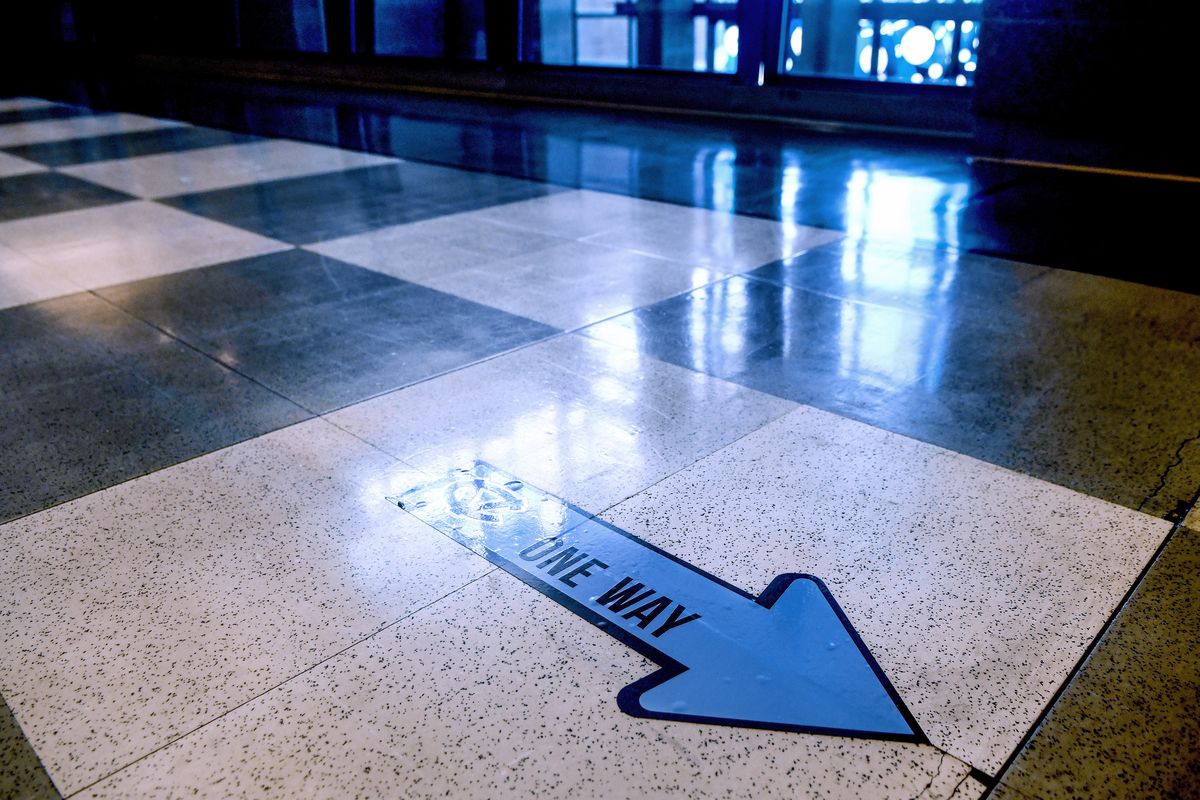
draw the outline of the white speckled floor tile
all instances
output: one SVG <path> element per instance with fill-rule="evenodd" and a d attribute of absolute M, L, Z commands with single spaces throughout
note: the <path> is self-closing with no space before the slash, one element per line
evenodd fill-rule
<path fill-rule="evenodd" d="M 780 733 L 638 719 L 619 711 L 614 697 L 622 686 L 656 668 L 646 659 L 499 570 L 79 795 L 83 798 L 181 797 L 628 798 L 793 797 L 872 798 L 948 797 L 968 771 L 966 765 L 927 746 Z"/>
<path fill-rule="evenodd" d="M 795 407 L 793 403 L 659 361 L 650 357 L 569 334 L 334 412 L 329 420 L 390 453 L 434 474 L 480 458 L 594 513 L 624 499 Z"/>
<path fill-rule="evenodd" d="M 844 235 L 839 232 L 701 209 L 669 206 L 641 217 L 636 224 L 589 236 L 584 241 L 695 263 L 726 274 L 742 272 L 832 241 Z"/>
<path fill-rule="evenodd" d="M 530 254 L 562 244 L 568 240 L 541 232 L 517 230 L 475 217 L 475 211 L 398 225 L 306 246 L 309 250 L 410 281 L 423 282 L 436 276 L 450 274 L 478 265 L 522 254 Z"/>
<path fill-rule="evenodd" d="M 47 170 L 44 166 L 28 160 L 12 155 L 6 153 L 0 152 L 0 178 L 32 173 Z"/>
<path fill-rule="evenodd" d="M 0 244 L 0 309 L 34 302 L 78 291 L 80 289 L 58 274 L 50 271 L 23 255 Z"/>
<path fill-rule="evenodd" d="M 1170 523 L 945 450 L 811 408 L 802 407 L 610 510 L 605 518 L 681 558 L 757 594 L 779 573 L 802 572 L 822 577 L 934 744 L 993 774 L 1021 740 L 1169 530 Z"/>
<path fill-rule="evenodd" d="M 843 237 L 841 232 L 585 190 L 578 190 L 473 212 L 476 217 L 521 229 L 551 232 L 601 245 L 680 261 L 727 274 L 737 273 Z"/>
<path fill-rule="evenodd" d="M 557 246 L 496 261 L 478 263 L 467 269 L 430 276 L 422 282 L 431 287 L 564 329 L 577 328 L 712 282 L 722 277 L 708 270 L 671 260 L 579 242 L 566 242 Z"/>
<path fill-rule="evenodd" d="M 666 204 L 620 195 L 588 190 L 574 190 L 543 197 L 491 207 L 471 212 L 472 217 L 517 229 L 542 232 L 551 231 L 566 238 L 578 239 L 635 224 L 640 216 Z"/>
<path fill-rule="evenodd" d="M 0 244 L 9 247 L 83 288 L 95 288 L 222 262 L 289 249 L 290 245 L 231 226 L 148 201 L 132 201 L 82 210 L 64 212 L 0 223 Z"/>
<path fill-rule="evenodd" d="M 313 251 L 413 281 L 444 277 L 498 259 L 532 255 L 568 241 L 586 241 L 595 248 L 606 247 L 621 254 L 612 258 L 666 259 L 723 273 L 739 272 L 841 238 L 839 232 L 757 218 L 582 190 L 494 206 L 420 223 L 402 225 L 312 245 Z"/>
<path fill-rule="evenodd" d="M 205 723 L 492 569 L 490 564 L 386 502 L 385 495 L 414 482 L 407 468 L 318 418 L 0 526 L 0 642 L 0 689 L 60 791 L 71 793 Z"/>
<path fill-rule="evenodd" d="M 394 158 L 287 140 L 261 141 L 107 161 L 64 167 L 60 171 L 91 182 L 144 198 L 152 198 L 238 186 L 252 183 L 395 162 Z"/>
<path fill-rule="evenodd" d="M 172 127 L 182 127 L 183 123 L 124 113 L 115 113 L 57 119 L 49 119 L 0 125 L 0 147 L 5 147 L 45 142 Z"/>

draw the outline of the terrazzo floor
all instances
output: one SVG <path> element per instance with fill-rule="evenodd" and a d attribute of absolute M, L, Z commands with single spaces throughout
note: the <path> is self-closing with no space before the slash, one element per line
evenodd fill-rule
<path fill-rule="evenodd" d="M 835 797 L 1014 798 L 1198 796 L 1197 539 L 1194 505 L 1200 484 L 1200 407 L 1188 377 L 1200 372 L 1200 296 L 954 249 L 408 160 L 392 154 L 229 132 L 150 117 L 13 97 L 0 101 L 0 691 L 0 795 L 7 797 Z M 610 622 L 511 570 L 484 539 L 445 535 L 393 498 L 482 460 L 515 477 L 460 512 L 492 536 L 538 531 L 549 540 L 597 524 L 746 598 L 760 597 L 778 576 L 803 573 L 823 582 L 855 640 L 912 718 L 913 736 L 807 729 L 804 714 L 760 725 L 627 715 L 617 697 L 664 663 L 628 616 Z M 723 703 L 751 694 L 728 678 Z M 544 493 L 553 502 L 527 503 L 515 486 Z M 766 661 L 754 692 L 772 692 Z M 547 512 L 569 506 L 569 526 Z"/>

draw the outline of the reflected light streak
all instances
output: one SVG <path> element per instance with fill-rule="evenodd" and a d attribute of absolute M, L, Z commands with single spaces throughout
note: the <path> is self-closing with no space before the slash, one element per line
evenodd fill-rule
<path fill-rule="evenodd" d="M 924 304 L 940 303 L 950 291 L 957 276 L 957 259 L 934 255 L 928 260 L 917 260 L 903 252 L 859 242 L 856 246 L 847 248 L 843 251 L 839 267 L 839 272 L 845 292 L 849 295 L 866 298 L 879 293 L 898 294 L 922 300 Z"/>
<path fill-rule="evenodd" d="M 711 189 L 714 209 L 732 213 L 736 206 L 736 190 L 735 173 L 736 151 L 731 148 L 722 148 L 713 156 L 711 175 Z"/>
<path fill-rule="evenodd" d="M 919 241 L 941 241 L 952 247 L 959 246 L 958 219 L 968 195 L 968 188 L 965 182 L 949 184 L 940 179 L 855 167 L 846 185 L 845 215 L 847 232 L 852 237 L 868 237 L 875 240 L 909 244 Z"/>
<path fill-rule="evenodd" d="M 839 321 L 839 374 L 856 382 L 888 389 L 898 388 L 915 382 L 921 375 L 922 356 L 925 349 L 923 340 L 926 318 L 880 307 L 851 302 L 842 303 Z"/>

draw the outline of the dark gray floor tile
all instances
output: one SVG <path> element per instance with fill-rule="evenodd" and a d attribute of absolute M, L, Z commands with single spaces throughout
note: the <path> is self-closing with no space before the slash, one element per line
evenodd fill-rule
<path fill-rule="evenodd" d="M 1130 494 L 1123 503 L 1162 517 L 1175 510 L 1180 501 L 1190 500 L 1200 482 L 1200 448 L 1191 445 L 1200 437 L 1200 405 L 1196 401 L 1193 376 L 1200 373 L 1200 297 L 1057 269 L 1025 285 L 1017 295 L 1026 329 L 1049 340 L 1051 330 L 1062 346 L 1042 348 L 1043 357 L 1058 370 L 1034 435 L 1050 437 L 1068 446 L 1076 461 L 1075 471 L 1091 473 L 1074 484 L 1084 491 L 1116 499 L 1119 486 Z M 1040 465 L 1054 460 L 1053 448 L 1045 447 L 1038 454 Z"/>
<path fill-rule="evenodd" d="M 492 175 L 410 163 L 400 163 L 263 183 L 170 198 L 161 201 L 181 209 L 296 244 L 306 244 L 364 232 L 391 225 L 421 220 L 541 196 L 557 190 L 547 185 Z"/>
<path fill-rule="evenodd" d="M 228 364 L 313 411 L 325 412 L 556 333 L 556 328 L 300 249 L 103 289 L 105 297 Z"/>
<path fill-rule="evenodd" d="M 34 751 L 21 730 L 6 702 L 0 696 L 0 796 L 9 800 L 59 800 L 61 796 L 53 785 Z"/>
<path fill-rule="evenodd" d="M 873 297 L 902 307 L 844 300 L 803 289 L 736 277 L 586 329 L 589 336 L 634 346 L 658 358 L 799 402 L 807 403 L 1156 515 L 1164 515 L 1196 490 L 1190 477 L 1200 473 L 1200 448 L 1180 446 L 1200 436 L 1200 411 L 1190 382 L 1178 376 L 1200 373 L 1200 298 L 1140 286 L 1130 297 L 1096 277 L 1058 273 L 997 291 L 993 314 L 982 289 L 966 298 L 946 300 L 936 314 L 907 312 L 893 294 Z M 817 275 L 788 278 L 829 288 Z"/>
<path fill-rule="evenodd" d="M 1130 507 L 1162 516 L 1195 490 L 1186 477 L 1196 472 L 1198 451 L 1177 454 L 1181 444 L 1200 434 L 1200 413 L 1193 388 L 1179 378 L 1179 371 L 1200 370 L 1200 347 L 1151 337 L 1111 319 L 1103 325 L 1029 314 L 1022 322 L 999 329 L 984 323 L 968 322 L 950 328 L 934 371 L 875 406 L 847 409 L 859 419 Z M 1175 479 L 1163 482 L 1169 470 L 1176 470 Z"/>
<path fill-rule="evenodd" d="M 86 208 L 134 199 L 129 195 L 76 178 L 53 172 L 41 172 L 0 179 L 0 222 L 59 212 Z"/>
<path fill-rule="evenodd" d="M 98 289 L 97 293 L 136 316 L 195 344 L 211 347 L 223 334 L 246 325 L 260 324 L 275 317 L 291 315 L 317 305 L 332 304 L 404 285 L 398 278 L 304 250 L 293 249 L 221 264 L 207 269 L 194 269 Z"/>
<path fill-rule="evenodd" d="M 81 116 L 93 116 L 99 113 L 82 107 L 63 105 L 57 105 L 34 108 L 0 111 L 0 125 L 29 122 L 53 119 L 62 119 Z"/>
<path fill-rule="evenodd" d="M 1001 778 L 1001 785 L 1023 796 L 1045 800 L 1064 798 L 1200 798 L 1200 663 L 1197 659 L 1200 642 L 1200 533 L 1181 527 L 1021 753 Z"/>
<path fill-rule="evenodd" d="M 805 252 L 791 258 L 765 265 L 749 273 L 752 277 L 834 296 L 909 310 L 944 317 L 949 316 L 1005 322 L 1011 320 L 1015 309 L 1010 301 L 1023 284 L 1045 272 L 1045 268 L 948 249 L 913 247 L 846 238 Z"/>
<path fill-rule="evenodd" d="M 734 277 L 586 329 L 587 335 L 618 344 L 632 343 L 657 358 L 798 401 L 827 406 L 838 402 L 869 403 L 914 382 L 932 368 L 939 323 L 932 318 L 898 309 L 843 300 L 763 281 Z"/>
<path fill-rule="evenodd" d="M 303 410 L 92 295 L 80 294 L 0 311 L 0 409 L 0 523 L 312 416 Z"/>
<path fill-rule="evenodd" d="M 258 137 L 201 127 L 178 127 L 40 143 L 4 148 L 10 154 L 48 166 L 55 167 L 172 152 L 176 152 L 253 141 L 257 141 Z"/>

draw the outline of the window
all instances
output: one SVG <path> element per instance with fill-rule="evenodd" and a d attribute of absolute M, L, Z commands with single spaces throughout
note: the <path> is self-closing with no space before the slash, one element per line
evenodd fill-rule
<path fill-rule="evenodd" d="M 739 44 L 737 0 L 702 2 L 698 0 L 544 0 L 524 4 L 522 53 L 524 60 L 547 64 L 662 69 L 686 71 L 736 73 Z"/>
<path fill-rule="evenodd" d="M 781 73 L 792 75 L 820 75 L 917 83 L 933 83 L 963 86 L 972 84 L 977 63 L 981 3 L 976 0 L 786 0 L 779 68 Z"/>
<path fill-rule="evenodd" d="M 374 0 L 374 50 L 376 54 L 471 60 L 484 60 L 487 56 L 484 0 Z"/>
<path fill-rule="evenodd" d="M 284 3 L 277 0 L 239 0 L 237 5 L 238 45 L 242 49 L 260 51 L 327 52 L 323 0 L 290 0 Z"/>

